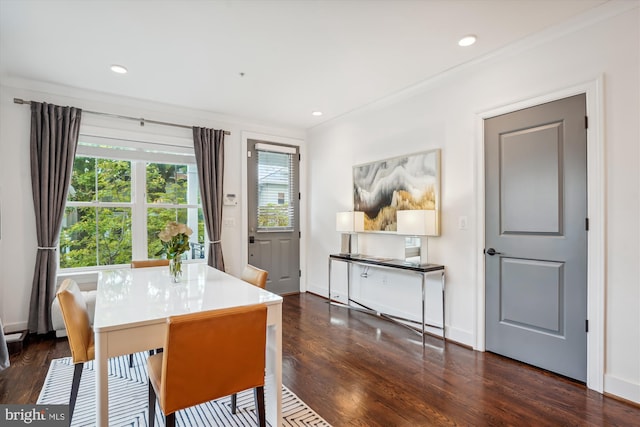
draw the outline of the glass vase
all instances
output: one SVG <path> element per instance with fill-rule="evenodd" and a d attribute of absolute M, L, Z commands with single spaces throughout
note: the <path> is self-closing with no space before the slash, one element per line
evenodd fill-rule
<path fill-rule="evenodd" d="M 169 265 L 171 280 L 173 283 L 177 283 L 180 281 L 182 274 L 182 258 L 178 256 L 179 257 L 173 258 L 171 259 Z"/>

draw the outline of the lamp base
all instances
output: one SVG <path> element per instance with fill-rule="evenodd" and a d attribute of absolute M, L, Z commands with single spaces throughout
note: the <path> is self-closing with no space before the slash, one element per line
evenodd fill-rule
<path fill-rule="evenodd" d="M 341 236 L 341 255 L 358 255 L 358 238 L 357 234 L 343 233 Z"/>
<path fill-rule="evenodd" d="M 427 264 L 427 250 L 426 245 L 423 249 L 423 240 L 419 237 L 414 236 L 410 237 L 405 237 L 405 262 L 417 265 Z"/>

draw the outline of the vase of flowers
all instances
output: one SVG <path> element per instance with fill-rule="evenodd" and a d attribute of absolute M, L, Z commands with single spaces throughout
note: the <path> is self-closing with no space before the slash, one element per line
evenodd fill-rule
<path fill-rule="evenodd" d="M 164 229 L 157 234 L 162 243 L 162 248 L 155 256 L 164 255 L 170 260 L 170 275 L 174 283 L 179 282 L 182 274 L 182 254 L 190 249 L 189 237 L 193 233 L 192 229 L 184 224 L 175 221 L 171 221 L 166 224 Z"/>

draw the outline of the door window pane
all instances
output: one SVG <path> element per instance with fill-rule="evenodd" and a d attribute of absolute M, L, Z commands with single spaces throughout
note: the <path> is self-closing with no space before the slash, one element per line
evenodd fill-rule
<path fill-rule="evenodd" d="M 273 230 L 284 231 L 294 229 L 294 211 L 292 202 L 293 198 L 293 165 L 294 155 L 290 153 L 282 153 L 257 150 L 257 165 L 258 169 L 257 188 L 257 195 L 258 199 L 257 208 L 258 230 L 264 231 Z"/>

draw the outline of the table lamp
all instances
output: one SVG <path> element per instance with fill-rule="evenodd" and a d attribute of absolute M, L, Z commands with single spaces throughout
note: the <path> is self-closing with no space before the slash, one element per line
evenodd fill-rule
<path fill-rule="evenodd" d="M 427 249 L 426 245 L 423 252 L 422 247 L 421 236 L 437 236 L 436 210 L 401 210 L 396 212 L 397 216 L 397 233 L 403 235 L 412 236 L 405 238 L 405 260 L 411 262 L 422 264 L 427 264 Z"/>
<path fill-rule="evenodd" d="M 336 215 L 336 231 L 342 232 L 341 243 L 341 254 L 357 255 L 358 251 L 358 236 L 356 233 L 364 231 L 364 212 L 355 212 L 352 211 L 348 212 L 338 212 Z"/>

